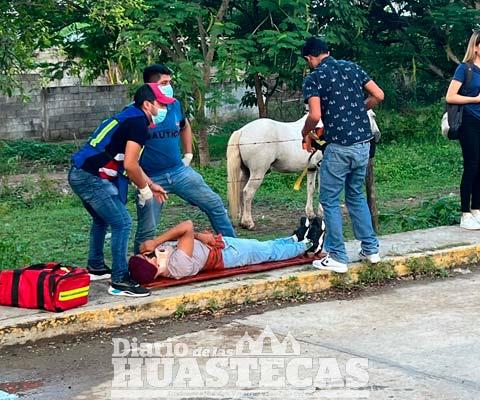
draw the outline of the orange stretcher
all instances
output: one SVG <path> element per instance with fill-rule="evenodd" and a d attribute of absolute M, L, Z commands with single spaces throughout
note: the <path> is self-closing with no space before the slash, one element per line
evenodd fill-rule
<path fill-rule="evenodd" d="M 156 289 L 180 285 L 228 277 L 242 274 L 262 272 L 277 269 L 298 265 L 311 264 L 314 260 L 319 259 L 325 255 L 321 253 L 316 255 L 308 256 L 304 255 L 289 259 L 280 261 L 267 262 L 258 264 L 254 264 L 245 266 L 219 270 L 209 271 L 204 272 L 202 271 L 196 275 L 179 279 L 167 278 L 162 277 L 149 284 L 143 285 L 145 288 Z"/>

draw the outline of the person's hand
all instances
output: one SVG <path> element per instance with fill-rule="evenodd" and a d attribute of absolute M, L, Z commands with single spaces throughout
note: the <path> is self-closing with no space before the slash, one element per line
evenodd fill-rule
<path fill-rule="evenodd" d="M 143 188 L 139 188 L 138 191 L 139 191 L 138 196 L 138 204 L 142 207 L 145 205 L 146 201 L 147 201 L 153 198 L 153 194 L 152 191 L 148 185 L 147 185 Z"/>
<path fill-rule="evenodd" d="M 302 148 L 308 152 L 311 153 L 315 152 L 315 150 L 312 146 L 312 139 L 310 135 L 307 135 L 303 137 Z"/>
<path fill-rule="evenodd" d="M 183 158 L 182 159 L 183 164 L 187 167 L 191 165 L 190 164 L 193 158 L 193 154 L 191 153 L 185 153 Z"/>
<path fill-rule="evenodd" d="M 214 246 L 216 243 L 215 235 L 211 232 L 209 231 L 205 231 L 200 234 L 199 240 L 203 241 L 201 242 L 203 243 L 210 246 Z"/>
<path fill-rule="evenodd" d="M 150 184 L 150 188 L 153 193 L 153 195 L 158 202 L 161 203 L 165 202 L 168 198 L 168 195 L 165 189 L 164 189 L 159 185 L 155 183 L 151 183 L 153 184 Z"/>
<path fill-rule="evenodd" d="M 147 240 L 141 244 L 140 247 L 140 252 L 141 254 L 150 253 L 154 251 L 155 251 L 156 246 L 154 240 Z"/>

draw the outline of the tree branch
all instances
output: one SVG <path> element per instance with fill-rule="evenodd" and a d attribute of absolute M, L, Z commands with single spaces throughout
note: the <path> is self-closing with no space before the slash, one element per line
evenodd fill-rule
<path fill-rule="evenodd" d="M 185 55 L 182 50 L 182 49 L 177 37 L 173 31 L 172 30 L 169 34 L 170 40 L 175 50 L 175 52 L 177 56 L 173 58 L 175 58 L 178 60 L 182 60 L 182 61 L 186 59 Z"/>
<path fill-rule="evenodd" d="M 205 87 L 209 87 L 210 75 L 210 70 L 213 59 L 216 49 L 217 43 L 218 33 L 215 33 L 210 36 L 210 41 L 206 55 L 204 60 L 203 71 L 203 78 Z M 222 21 L 225 15 L 229 5 L 230 0 L 223 0 L 218 10 L 217 14 L 215 18 L 214 24 Z"/>
<path fill-rule="evenodd" d="M 449 44 L 447 43 L 445 47 L 445 50 L 448 58 L 458 64 L 460 64 L 460 61 L 453 52 Z"/>
<path fill-rule="evenodd" d="M 202 52 L 204 59 L 206 58 L 208 50 L 208 47 L 206 41 L 207 34 L 203 25 L 203 20 L 201 15 L 198 15 L 196 18 L 200 36 L 200 40 L 201 44 Z"/>

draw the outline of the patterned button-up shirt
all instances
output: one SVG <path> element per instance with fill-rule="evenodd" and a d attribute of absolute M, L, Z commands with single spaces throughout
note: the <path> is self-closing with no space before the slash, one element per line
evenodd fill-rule
<path fill-rule="evenodd" d="M 320 97 L 321 104 L 322 121 L 324 125 L 324 137 L 327 143 L 334 143 L 346 146 L 367 141 L 373 137 L 365 107 L 363 87 L 371 78 L 357 64 L 343 60 L 336 60 L 330 56 L 322 61 L 304 80 L 302 89 L 305 102 L 311 97 Z"/>

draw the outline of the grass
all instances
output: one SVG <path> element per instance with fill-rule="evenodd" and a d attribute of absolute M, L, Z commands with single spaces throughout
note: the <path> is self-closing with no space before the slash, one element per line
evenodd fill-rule
<path fill-rule="evenodd" d="M 89 232 L 89 217 L 76 196 L 62 193 L 50 179 L 51 171 L 66 170 L 70 156 L 74 148 L 73 144 L 28 142 L 0 142 L 0 226 L 0 268 L 11 268 L 32 262 L 58 261 L 85 266 Z M 438 134 L 427 135 L 423 130 L 416 137 L 387 133 L 377 150 L 375 161 L 375 171 L 377 199 L 381 229 L 380 234 L 385 234 L 458 223 L 459 211 L 458 187 L 461 175 L 461 155 L 458 143 L 445 140 Z M 266 177 L 255 198 L 253 208 L 261 215 L 256 217 L 259 230 L 253 232 L 238 230 L 239 236 L 266 239 L 290 234 L 293 224 L 303 212 L 305 199 L 305 188 L 298 192 L 291 190 L 298 174 L 283 174 L 272 172 Z M 225 147 L 230 133 L 247 121 L 231 121 L 217 129 L 217 134 L 210 137 L 211 158 L 219 160 L 218 166 L 199 169 L 208 184 L 226 201 L 226 182 Z M 209 222 L 202 212 L 172 195 L 164 208 L 160 229 L 165 229 L 187 218 L 192 219 L 199 229 L 209 228 Z M 12 174 L 41 172 L 40 181 L 27 176 L 12 185 Z M 349 223 L 346 218 L 346 240 L 353 237 Z M 392 127 L 396 118 L 389 114 L 384 117 Z M 129 208 L 134 219 L 135 230 L 135 213 L 133 201 L 129 201 Z M 106 248 L 107 263 L 108 257 L 108 242 Z"/>

